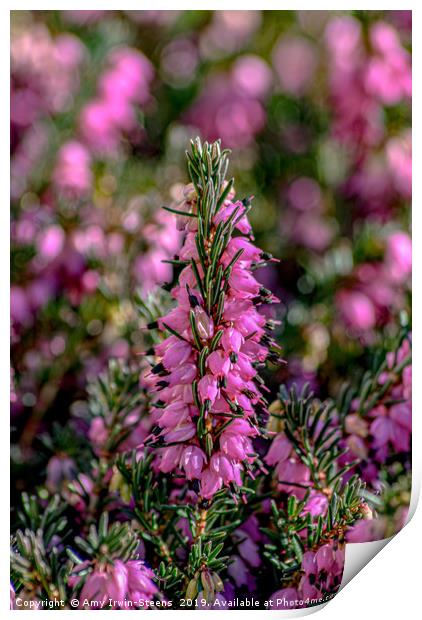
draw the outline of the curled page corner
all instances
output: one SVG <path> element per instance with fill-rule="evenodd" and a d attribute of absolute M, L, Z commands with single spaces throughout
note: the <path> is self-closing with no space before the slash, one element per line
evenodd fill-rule
<path fill-rule="evenodd" d="M 347 543 L 345 549 L 345 561 L 342 581 L 339 589 L 336 595 L 345 588 L 348 584 L 365 566 L 371 562 L 373 558 L 397 536 L 403 531 L 402 530 L 387 538 L 376 541 L 357 543 Z M 301 609 L 283 610 L 273 610 L 272 615 L 279 614 L 277 617 L 289 618 L 306 616 L 318 612 L 331 602 L 329 600 L 321 604 L 311 607 Z M 413 511 L 408 520 L 406 526 L 414 512 L 417 503 L 413 507 Z"/>
<path fill-rule="evenodd" d="M 339 589 L 336 595 L 347 586 L 348 583 L 391 541 L 397 534 L 388 538 L 377 541 L 358 543 L 346 543 L 345 561 L 342 581 Z M 279 614 L 277 617 L 288 618 L 308 616 L 319 611 L 329 604 L 330 600 L 315 606 L 302 609 L 282 610 L 273 610 L 272 615 Z"/>
<path fill-rule="evenodd" d="M 368 564 L 396 535 L 391 536 L 391 537 L 377 541 L 357 543 L 347 543 L 346 545 L 345 562 L 343 576 L 340 591 Z"/>
<path fill-rule="evenodd" d="M 405 526 L 407 525 L 414 515 L 419 501 L 420 493 L 421 482 L 417 470 L 413 469 L 412 474 L 412 488 L 411 492 L 410 503 L 407 517 Z"/>
<path fill-rule="evenodd" d="M 391 536 L 383 539 L 374 541 L 357 543 L 348 542 L 345 546 L 345 560 L 341 585 L 336 595 L 347 586 L 350 581 L 368 564 L 398 535 L 405 529 L 415 513 L 418 504 L 420 492 L 420 481 L 414 470 L 412 477 L 412 490 L 407 519 L 403 527 L 397 532 Z M 273 616 L 277 614 L 277 617 L 290 618 L 307 616 L 315 613 L 319 611 L 329 604 L 330 600 L 309 608 L 285 610 L 280 609 L 271 611 Z"/>
<path fill-rule="evenodd" d="M 415 471 L 412 471 L 412 489 L 408 514 L 405 525 L 397 532 L 391 536 L 384 539 L 375 541 L 358 543 L 346 543 L 345 560 L 343 575 L 342 581 L 339 590 L 340 591 L 385 547 L 398 535 L 404 530 L 414 515 L 418 504 L 420 493 L 420 480 Z M 316 609 L 320 609 L 328 603 L 316 607 Z"/>

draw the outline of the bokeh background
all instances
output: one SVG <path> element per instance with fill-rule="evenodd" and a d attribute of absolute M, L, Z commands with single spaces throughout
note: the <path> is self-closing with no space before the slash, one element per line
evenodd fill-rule
<path fill-rule="evenodd" d="M 159 207 L 180 201 L 187 178 L 184 153 L 190 138 L 217 139 L 232 149 L 231 168 L 238 197 L 255 195 L 251 218 L 258 244 L 281 261 L 262 271 L 262 279 L 283 301 L 273 312 L 282 321 L 277 335 L 288 363 L 268 375 L 269 384 L 310 382 L 318 396 L 335 395 L 343 382 L 357 379 L 367 367 L 369 351 L 395 339 L 402 325 L 409 324 L 411 255 L 410 224 L 411 172 L 411 11 L 14 11 L 11 17 L 11 155 L 12 469 L 15 493 L 36 486 L 53 452 L 70 443 L 66 420 L 84 410 L 87 385 L 113 357 L 137 360 L 149 341 L 133 297 L 137 291 L 148 303 L 165 304 L 159 285 L 173 281 L 173 267 L 160 261 L 173 258 L 181 242 L 172 215 Z"/>

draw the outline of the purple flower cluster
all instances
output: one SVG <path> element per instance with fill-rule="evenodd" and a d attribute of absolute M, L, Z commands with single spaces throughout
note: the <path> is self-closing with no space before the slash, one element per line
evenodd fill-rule
<path fill-rule="evenodd" d="M 355 159 L 355 172 L 347 183 L 347 193 L 357 198 L 364 211 L 374 212 L 383 217 L 390 211 L 397 197 L 409 198 L 411 192 L 411 142 L 409 133 L 386 140 L 383 118 L 383 108 L 409 101 L 411 96 L 411 66 L 410 55 L 402 45 L 395 28 L 382 20 L 371 25 L 369 35 L 369 53 L 365 49 L 364 40 L 360 23 L 354 17 L 346 16 L 331 20 L 326 29 L 326 42 L 331 61 L 330 87 L 334 113 L 333 134 L 339 141 L 349 147 Z"/>
<path fill-rule="evenodd" d="M 59 151 L 53 177 L 56 186 L 60 192 L 71 198 L 87 198 L 92 188 L 91 164 L 94 157 L 115 156 L 121 149 L 124 137 L 129 135 L 133 142 L 140 141 L 139 126 L 136 116 L 136 108 L 147 103 L 150 99 L 150 88 L 154 73 L 151 63 L 144 55 L 135 49 L 122 47 L 111 52 L 107 60 L 108 67 L 100 77 L 97 86 L 97 96 L 83 107 L 79 118 L 80 139 L 67 142 L 62 145 Z"/>
<path fill-rule="evenodd" d="M 410 451 L 412 423 L 412 368 L 410 360 L 410 341 L 406 337 L 397 352 L 391 352 L 387 354 L 387 367 L 378 378 L 379 387 L 384 393 L 364 415 L 354 410 L 346 416 L 345 423 L 346 436 L 344 445 L 349 449 L 342 462 L 347 462 L 357 458 L 361 461 L 360 470 L 363 479 L 376 489 L 379 488 L 379 476 L 380 468 L 388 463 L 389 456 L 401 454 L 407 455 Z M 351 406 L 357 408 L 359 404 L 356 400 Z"/>
<path fill-rule="evenodd" d="M 73 105 L 73 96 L 80 84 L 80 74 L 86 55 L 86 50 L 80 39 L 68 33 L 59 35 L 53 38 L 42 23 L 38 23 L 30 28 L 17 33 L 12 37 L 11 50 L 11 142 L 12 148 L 11 171 L 11 196 L 16 199 L 27 190 L 29 177 L 35 165 L 39 164 L 39 157 L 45 153 L 48 140 L 48 127 L 44 120 L 50 116 L 67 111 Z"/>
<path fill-rule="evenodd" d="M 56 360 L 67 354 L 70 339 L 66 329 L 80 324 L 79 308 L 98 298 L 101 286 L 127 306 L 128 287 L 140 286 L 142 293 L 149 293 L 154 286 L 172 279 L 172 265 L 162 263 L 179 249 L 180 235 L 170 223 L 171 218 L 164 212 L 152 216 L 140 197 L 135 197 L 123 208 L 115 204 L 116 178 L 108 169 L 99 178 L 93 169 L 101 158 L 109 159 L 118 154 L 124 159 L 123 147 L 125 136 L 135 143 L 140 130 L 135 111 L 151 99 L 152 65 L 140 51 L 127 47 L 113 48 L 106 59 L 106 67 L 98 81 L 96 98 L 83 105 L 74 135 L 59 146 L 49 175 L 38 196 L 32 192 L 33 177 L 52 140 L 51 127 L 45 120 L 51 115 L 65 112 L 77 94 L 87 52 L 79 39 L 70 35 L 51 36 L 42 25 L 34 25 L 12 39 L 12 197 L 20 203 L 11 226 L 12 244 L 17 254 L 28 258 L 19 263 L 19 274 L 11 288 L 12 343 L 23 350 L 14 377 L 13 412 L 19 412 L 36 403 L 42 412 L 56 393 L 50 389 L 48 399 L 39 399 L 39 375 Z M 129 355 L 129 343 L 117 333 L 114 317 L 108 312 L 106 317 L 100 315 L 85 319 L 88 334 L 98 336 L 103 341 L 99 349 L 85 354 L 80 349 L 76 365 L 83 367 L 77 382 L 82 386 L 88 376 L 96 374 L 110 357 Z M 60 318 L 40 328 L 44 315 L 57 300 L 61 302 Z M 67 362 L 61 371 L 65 374 L 70 366 Z M 121 272 L 126 273 L 126 280 L 116 276 Z"/>
<path fill-rule="evenodd" d="M 306 607 L 326 601 L 327 595 L 333 595 L 339 588 L 342 580 L 345 556 L 345 548 L 336 541 L 332 541 L 321 546 L 315 551 L 306 551 L 303 556 L 301 566 L 301 578 L 297 587 L 286 587 L 274 593 L 271 598 L 273 604 L 271 609 L 288 609 Z"/>
<path fill-rule="evenodd" d="M 403 304 L 403 296 L 409 286 L 412 266 L 412 244 L 410 236 L 404 232 L 396 231 L 388 235 L 385 244 L 385 253 L 383 261 L 358 264 L 350 275 L 347 286 L 339 289 L 336 295 L 335 301 L 339 316 L 344 324 L 350 329 L 352 333 L 370 342 L 374 328 L 378 325 L 385 325 L 391 318 L 393 308 L 399 310 Z"/>
<path fill-rule="evenodd" d="M 150 87 L 154 74 L 151 62 L 140 52 L 134 49 L 122 47 L 111 52 L 108 58 L 108 67 L 100 77 L 97 87 L 97 97 L 88 103 L 81 112 L 80 125 L 82 136 L 95 153 L 114 153 L 119 147 L 123 136 L 137 131 L 138 125 L 135 112 L 137 105 L 145 105 L 150 98 Z"/>
<path fill-rule="evenodd" d="M 155 348 L 157 362 L 148 379 L 152 391 L 158 395 L 152 415 L 158 427 L 157 436 L 161 443 L 159 469 L 164 472 L 180 472 L 189 480 L 199 480 L 199 495 L 210 499 L 222 486 L 242 484 L 242 471 L 249 470 L 256 457 L 251 440 L 258 435 L 258 424 L 265 414 L 266 406 L 256 368 L 269 357 L 272 340 L 267 332 L 269 324 L 258 308 L 264 303 L 272 303 L 277 300 L 255 279 L 253 267 L 266 257 L 253 243 L 252 230 L 246 215 L 244 205 L 231 194 L 211 221 L 210 240 L 214 237 L 219 226 L 235 215 L 237 237 L 231 235 L 215 269 L 221 274 L 220 281 L 221 290 L 225 290 L 224 305 L 218 309 L 207 310 L 195 274 L 204 277 L 197 246 L 197 218 L 187 218 L 188 222 L 182 222 L 187 235 L 179 254 L 180 259 L 191 261 L 180 274 L 179 283 L 171 290 L 177 306 L 157 322 L 162 331 L 170 329 L 173 333 Z M 189 186 L 184 210 L 191 212 L 195 207 L 195 192 Z M 198 434 L 198 424 L 202 424 L 205 431 L 202 441 Z M 210 251 L 210 246 L 202 249 L 206 253 Z M 200 354 L 204 348 L 208 354 Z"/>
<path fill-rule="evenodd" d="M 128 607 L 135 608 L 144 602 L 151 600 L 158 591 L 157 587 L 153 581 L 154 573 L 140 560 L 130 560 L 126 562 L 114 559 L 113 563 L 95 566 L 85 562 L 79 565 L 70 579 L 71 585 L 75 588 L 81 581 L 83 585 L 79 596 L 82 606 L 86 600 L 91 604 L 87 608 L 92 609 L 92 603 L 95 602 L 99 608 L 105 608 L 124 609 Z M 79 576 L 78 572 L 83 572 L 84 576 Z M 90 569 L 88 576 L 84 574 Z"/>

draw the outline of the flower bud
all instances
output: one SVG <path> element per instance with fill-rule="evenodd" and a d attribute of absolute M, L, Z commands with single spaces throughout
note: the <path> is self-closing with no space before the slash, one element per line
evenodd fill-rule
<path fill-rule="evenodd" d="M 212 579 L 214 583 L 215 589 L 218 592 L 220 592 L 224 590 L 224 586 L 223 582 L 220 577 L 217 573 L 212 573 Z"/>
<path fill-rule="evenodd" d="M 197 197 L 195 189 L 192 183 L 189 183 L 184 189 L 183 193 L 184 201 L 182 206 L 179 210 L 189 213 L 196 213 L 196 201 Z M 181 215 L 177 215 L 176 220 L 176 227 L 178 231 L 183 231 L 190 228 L 193 223 L 195 230 L 196 219 L 188 216 Z"/>
<path fill-rule="evenodd" d="M 196 191 L 194 186 L 193 183 L 189 183 L 184 187 L 183 191 L 183 195 L 186 202 L 192 202 L 196 201 L 197 197 Z"/>
<path fill-rule="evenodd" d="M 204 570 L 201 574 L 201 580 L 203 588 L 203 593 L 205 598 L 208 603 L 213 603 L 215 596 L 215 585 L 213 580 L 208 570 Z"/>
<path fill-rule="evenodd" d="M 109 484 L 109 488 L 110 492 L 118 492 L 123 502 L 127 504 L 130 503 L 131 497 L 131 492 L 130 488 L 125 481 L 122 475 L 115 465 L 113 467 L 113 471 L 111 479 Z"/>
<path fill-rule="evenodd" d="M 194 578 L 190 580 L 190 581 L 187 588 L 185 598 L 189 600 L 193 600 L 196 598 L 198 591 L 198 583 L 196 578 Z"/>
<path fill-rule="evenodd" d="M 355 434 L 361 437 L 366 437 L 368 434 L 368 424 L 358 413 L 354 413 L 346 416 L 345 421 L 345 428 L 347 432 L 351 434 Z"/>
<path fill-rule="evenodd" d="M 196 329 L 201 340 L 206 341 L 213 337 L 214 333 L 214 325 L 212 320 L 201 306 L 196 306 L 194 309 Z"/>
<path fill-rule="evenodd" d="M 369 506 L 366 502 L 362 502 L 360 506 L 360 513 L 362 514 L 362 518 L 365 520 L 369 520 L 373 519 L 373 512 Z"/>

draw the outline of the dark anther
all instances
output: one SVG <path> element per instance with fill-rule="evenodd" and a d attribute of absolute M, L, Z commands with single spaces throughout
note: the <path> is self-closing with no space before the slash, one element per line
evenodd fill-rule
<path fill-rule="evenodd" d="M 186 285 L 189 301 L 191 308 L 194 308 L 200 305 L 199 301 L 196 296 L 192 294 L 188 285 Z"/>
<path fill-rule="evenodd" d="M 219 377 L 217 380 L 217 386 L 220 390 L 220 388 L 225 388 L 227 385 L 227 381 L 226 377 Z"/>
<path fill-rule="evenodd" d="M 168 375 L 168 371 L 165 368 L 163 364 L 160 362 L 153 367 L 151 371 L 154 374 L 160 374 L 167 373 Z"/>
<path fill-rule="evenodd" d="M 269 335 L 265 334 L 261 337 L 260 342 L 261 345 L 267 346 L 271 345 L 273 342 L 272 338 Z"/>
<path fill-rule="evenodd" d="M 271 260 L 273 257 L 271 253 L 266 252 L 262 252 L 261 255 L 261 259 L 264 260 Z"/>
<path fill-rule="evenodd" d="M 266 298 L 272 295 L 271 291 L 264 287 L 260 287 L 259 291 L 260 295 L 261 296 Z"/>
<path fill-rule="evenodd" d="M 267 357 L 268 360 L 274 364 L 279 364 L 281 360 L 280 361 L 280 357 L 276 354 L 274 353 L 270 353 Z"/>
<path fill-rule="evenodd" d="M 252 399 L 256 396 L 256 394 L 250 390 L 246 389 L 243 389 L 242 392 L 247 398 Z"/>

